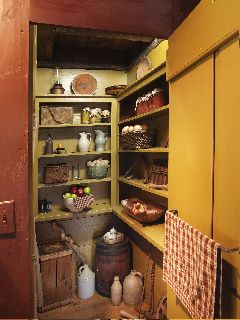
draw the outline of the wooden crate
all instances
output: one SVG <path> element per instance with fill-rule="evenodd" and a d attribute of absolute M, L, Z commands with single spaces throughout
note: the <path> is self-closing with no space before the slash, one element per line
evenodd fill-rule
<path fill-rule="evenodd" d="M 38 309 L 39 312 L 43 312 L 51 309 L 59 307 L 72 302 L 73 295 L 72 272 L 72 250 L 69 249 L 66 243 L 56 243 L 39 247 L 40 263 L 43 297 L 43 306 L 39 306 Z"/>

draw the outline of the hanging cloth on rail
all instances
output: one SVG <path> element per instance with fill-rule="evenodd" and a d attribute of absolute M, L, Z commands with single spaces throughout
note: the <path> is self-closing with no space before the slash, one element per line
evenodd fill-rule
<path fill-rule="evenodd" d="M 170 212 L 166 212 L 165 225 L 165 246 L 163 262 L 163 278 L 170 286 L 174 291 L 182 303 L 187 309 L 192 317 L 200 319 L 221 318 L 221 303 L 222 281 L 222 261 L 220 245 L 197 230 Z"/>

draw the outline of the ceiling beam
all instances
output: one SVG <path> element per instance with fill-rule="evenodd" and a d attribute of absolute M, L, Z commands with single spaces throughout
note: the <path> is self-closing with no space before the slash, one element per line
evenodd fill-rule
<path fill-rule="evenodd" d="M 30 22 L 76 27 L 88 29 L 116 32 L 162 38 L 167 39 L 172 32 L 172 0 L 111 0 L 80 0 L 30 0 Z"/>

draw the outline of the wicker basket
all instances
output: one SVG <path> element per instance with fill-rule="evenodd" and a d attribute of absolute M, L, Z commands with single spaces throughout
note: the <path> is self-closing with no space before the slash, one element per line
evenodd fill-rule
<path fill-rule="evenodd" d="M 126 150 L 131 149 L 131 150 L 140 149 L 145 149 L 153 147 L 153 140 L 154 136 L 152 131 L 137 131 L 135 132 L 129 132 L 125 134 L 121 134 L 120 137 L 120 143 L 122 147 L 122 149 Z"/>
<path fill-rule="evenodd" d="M 49 164 L 51 165 L 46 165 L 44 168 L 44 183 L 46 184 L 63 183 L 68 181 L 69 175 L 69 168 L 68 164 Z"/>

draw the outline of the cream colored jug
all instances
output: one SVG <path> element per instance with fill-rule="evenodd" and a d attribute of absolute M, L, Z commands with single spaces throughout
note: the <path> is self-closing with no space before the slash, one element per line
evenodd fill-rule
<path fill-rule="evenodd" d="M 122 286 L 118 276 L 115 276 L 114 279 L 114 281 L 111 287 L 111 302 L 113 306 L 117 306 L 121 304 L 122 298 Z"/>
<path fill-rule="evenodd" d="M 78 134 L 80 135 L 80 137 L 78 143 L 78 148 L 80 152 L 89 151 L 89 147 L 91 142 L 91 133 L 88 133 L 82 132 Z M 89 138 L 88 140 L 88 136 L 89 134 Z"/>
<path fill-rule="evenodd" d="M 143 288 L 142 275 L 141 273 L 134 270 L 132 270 L 129 275 L 125 277 L 123 284 L 123 300 L 126 305 L 138 305 L 141 301 Z"/>

